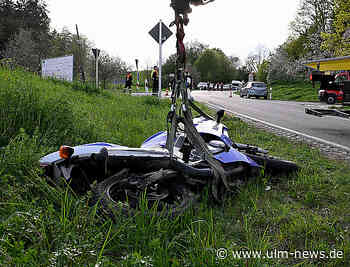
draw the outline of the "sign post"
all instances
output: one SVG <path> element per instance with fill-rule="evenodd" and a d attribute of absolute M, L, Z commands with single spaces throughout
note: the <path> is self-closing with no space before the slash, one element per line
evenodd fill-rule
<path fill-rule="evenodd" d="M 100 50 L 96 48 L 92 49 L 92 50 L 95 57 L 96 68 L 95 73 L 96 71 L 96 88 L 100 87 L 97 85 L 99 84 L 98 77 L 98 61 L 100 53 Z"/>
<path fill-rule="evenodd" d="M 162 44 L 173 34 L 167 26 L 160 19 L 160 22 L 154 26 L 150 32 L 149 33 L 153 38 L 159 45 L 159 70 L 158 93 L 158 97 L 161 97 L 161 90 L 162 82 L 161 84 L 162 76 Z"/>
<path fill-rule="evenodd" d="M 159 26 L 159 78 L 158 93 L 158 97 L 161 98 L 162 74 L 162 22 L 160 19 Z"/>

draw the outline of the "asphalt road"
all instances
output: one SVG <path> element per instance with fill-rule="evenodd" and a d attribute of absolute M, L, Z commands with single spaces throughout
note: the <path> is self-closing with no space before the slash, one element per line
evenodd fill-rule
<path fill-rule="evenodd" d="M 252 99 L 241 98 L 237 95 L 230 96 L 230 92 L 212 91 L 193 91 L 192 95 L 196 101 L 215 105 L 227 110 L 235 112 L 279 126 L 334 143 L 350 148 L 350 119 L 348 119 L 337 117 L 318 117 L 311 115 L 305 114 L 304 109 L 306 105 L 320 105 L 320 103 L 309 103 L 285 101 L 268 100 L 251 98 Z"/>

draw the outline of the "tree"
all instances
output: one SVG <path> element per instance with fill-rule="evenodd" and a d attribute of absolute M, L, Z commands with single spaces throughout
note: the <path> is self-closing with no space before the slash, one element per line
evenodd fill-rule
<path fill-rule="evenodd" d="M 206 81 L 221 82 L 226 82 L 231 81 L 234 75 L 234 69 L 229 59 L 220 49 L 215 48 L 213 49 L 206 49 L 195 62 L 194 65 L 201 75 L 201 79 Z"/>
<path fill-rule="evenodd" d="M 305 34 L 303 34 L 297 37 L 292 37 L 290 36 L 287 40 L 284 45 L 284 48 L 287 53 L 289 59 L 293 61 L 294 60 L 298 60 L 299 58 L 303 58 L 307 55 L 307 51 L 304 47 L 304 45 L 307 41 L 306 38 L 307 38 Z"/>
<path fill-rule="evenodd" d="M 42 33 L 48 33 L 50 20 L 47 14 L 48 12 L 46 8 L 47 7 L 45 2 L 41 0 L 19 0 L 15 2 L 8 0 L 1 0 L 0 5 L 0 52 L 4 50 L 7 44 L 14 35 L 19 33 L 20 29 L 24 29 L 32 32 L 32 38 L 36 43 Z"/>
<path fill-rule="evenodd" d="M 250 73 L 257 73 L 260 69 L 260 75 L 265 76 L 261 73 L 266 70 L 266 64 L 268 57 L 270 56 L 270 52 L 266 47 L 262 45 L 258 45 L 255 50 L 256 51 L 251 52 L 246 60 L 245 65 L 247 69 Z M 265 64 L 264 66 L 261 65 Z"/>
<path fill-rule="evenodd" d="M 186 55 L 187 67 L 185 68 L 193 68 L 194 63 L 199 57 L 209 46 L 201 43 L 197 41 L 193 41 L 195 42 L 187 43 L 185 44 L 186 50 Z M 175 72 L 176 68 L 176 61 L 177 57 L 176 54 L 172 54 L 166 61 L 163 65 L 162 68 L 163 73 L 165 76 Z"/>
<path fill-rule="evenodd" d="M 235 80 L 244 81 L 248 81 L 249 73 L 249 72 L 246 67 L 247 66 L 240 66 L 236 71 L 233 78 Z"/>
<path fill-rule="evenodd" d="M 194 85 L 199 83 L 201 80 L 201 75 L 200 73 L 195 66 L 189 63 L 187 63 L 186 66 L 186 71 L 187 71 L 191 74 L 193 81 L 193 83 Z"/>
<path fill-rule="evenodd" d="M 81 35 L 79 41 L 77 35 L 70 33 L 68 29 L 64 28 L 61 33 L 54 30 L 50 33 L 47 42 L 40 42 L 40 44 L 44 46 L 46 45 L 48 50 L 45 57 L 59 57 L 69 55 L 74 55 L 74 77 L 80 77 L 79 70 L 79 65 L 85 66 L 88 62 L 88 58 L 91 51 L 92 46 L 93 48 L 93 43 L 89 41 L 86 37 Z M 42 48 L 45 49 L 45 47 Z"/>
<path fill-rule="evenodd" d="M 164 75 L 168 75 L 172 73 L 175 73 L 176 69 L 176 65 L 177 55 L 175 54 L 171 54 L 173 55 L 170 55 L 162 66 L 162 71 Z"/>
<path fill-rule="evenodd" d="M 126 63 L 121 60 L 120 58 L 116 57 L 111 57 L 107 52 L 103 51 L 101 51 L 99 59 L 99 75 L 100 79 L 103 83 L 103 88 L 106 89 L 106 86 L 107 82 L 112 82 L 115 78 L 120 76 L 122 74 L 127 72 L 128 70 Z M 134 81 L 136 80 L 134 77 Z"/>
<path fill-rule="evenodd" d="M 260 65 L 269 57 L 270 53 L 269 49 L 262 45 L 258 45 L 255 50 L 256 51 L 251 52 L 246 61 L 246 65 L 248 70 L 251 72 L 257 72 L 259 68 Z"/>
<path fill-rule="evenodd" d="M 188 64 L 189 62 L 192 66 L 194 63 L 205 50 L 209 48 L 209 46 L 205 44 L 203 44 L 197 41 L 193 41 L 193 42 L 185 44 L 186 50 L 186 59 Z"/>
<path fill-rule="evenodd" d="M 267 78 L 266 78 L 269 83 L 272 83 L 276 81 L 287 81 L 296 80 L 302 78 L 304 78 L 304 74 L 305 68 L 302 64 L 303 59 L 295 60 L 290 60 L 287 52 L 285 46 L 286 46 L 286 42 L 281 45 L 273 52 L 269 58 L 269 66 Z"/>
<path fill-rule="evenodd" d="M 258 81 L 267 82 L 267 78 L 269 69 L 269 66 L 270 62 L 266 59 L 259 65 L 258 70 L 256 74 L 256 78 Z"/>
<path fill-rule="evenodd" d="M 230 61 L 233 67 L 233 68 L 238 69 L 241 65 L 242 64 L 240 58 L 235 56 L 229 56 L 228 58 Z"/>
<path fill-rule="evenodd" d="M 14 2 L 13 2 L 9 0 L 4 0 L 0 2 L 0 52 L 4 50 L 8 41 L 9 41 L 11 36 L 15 34 L 18 30 L 19 27 L 17 22 L 18 18 L 16 16 L 16 11 Z"/>
<path fill-rule="evenodd" d="M 33 39 L 31 30 L 19 29 L 19 33 L 15 34 L 12 38 L 8 43 L 3 54 L 5 57 L 10 58 L 15 61 L 16 64 L 22 66 L 31 71 L 35 72 L 40 70 L 40 58 L 37 52 L 38 50 L 37 43 Z"/>
<path fill-rule="evenodd" d="M 329 51 L 336 56 L 346 56 L 350 54 L 350 2 L 347 0 L 335 0 L 335 18 L 333 24 L 333 33 L 328 33 L 326 32 L 322 34 L 323 39 L 322 48 L 327 51 Z"/>
<path fill-rule="evenodd" d="M 332 22 L 334 18 L 334 0 L 302 0 L 298 9 L 296 17 L 291 23 L 290 27 L 291 29 L 291 40 L 296 40 L 297 43 L 291 43 L 297 50 L 292 51 L 293 46 L 289 46 L 289 54 L 292 54 L 294 58 L 299 58 L 305 56 L 309 58 L 312 57 L 324 57 L 330 55 L 325 51 L 320 49 L 322 41 L 322 33 L 332 32 Z M 301 45 L 304 49 L 299 49 Z"/>

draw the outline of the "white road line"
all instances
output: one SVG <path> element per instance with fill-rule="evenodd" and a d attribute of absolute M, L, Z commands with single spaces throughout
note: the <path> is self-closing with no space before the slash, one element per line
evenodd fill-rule
<path fill-rule="evenodd" d="M 278 129 L 286 131 L 292 133 L 314 140 L 318 142 L 324 143 L 328 145 L 336 147 L 347 151 L 350 152 L 350 147 L 345 146 L 335 143 L 316 137 L 312 136 L 293 130 L 283 127 L 274 124 L 258 119 L 239 113 L 228 109 L 225 107 L 215 104 L 209 103 L 205 103 L 210 107 L 211 107 L 215 109 L 223 109 L 239 117 L 247 118 L 247 119 L 261 123 Z"/>

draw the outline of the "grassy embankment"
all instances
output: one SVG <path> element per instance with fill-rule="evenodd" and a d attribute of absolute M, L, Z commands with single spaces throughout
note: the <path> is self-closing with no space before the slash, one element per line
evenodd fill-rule
<path fill-rule="evenodd" d="M 306 101 L 319 102 L 318 97 L 318 91 L 319 85 L 317 82 L 314 89 L 311 82 L 305 82 L 302 81 L 298 82 L 278 82 L 274 83 L 269 87 L 272 87 L 272 100 L 278 100 L 301 101 Z"/>
<path fill-rule="evenodd" d="M 98 95 L 75 90 L 58 82 L 46 81 L 23 72 L 0 69 L 0 119 L 1 145 L 6 147 L 0 151 L 0 266 L 96 266 L 148 266 L 350 266 L 350 206 L 350 168 L 344 163 L 324 159 L 319 152 L 301 144 L 294 144 L 285 139 L 254 129 L 237 119 L 225 118 L 224 122 L 230 129 L 231 137 L 238 142 L 254 144 L 270 149 L 271 153 L 297 162 L 303 169 L 293 177 L 276 179 L 261 177 L 251 180 L 236 193 L 235 197 L 227 198 L 223 206 L 211 206 L 205 200 L 196 208 L 175 219 L 145 216 L 141 212 L 133 218 L 120 217 L 114 225 L 111 221 L 103 221 L 97 216 L 94 208 L 87 205 L 90 195 L 78 198 L 67 191 L 50 187 L 40 176 L 41 172 L 37 163 L 39 158 L 48 152 L 56 150 L 61 144 L 74 145 L 90 142 L 105 141 L 131 146 L 139 146 L 145 138 L 157 131 L 165 128 L 165 119 L 169 106 L 169 100 L 159 101 L 150 97 L 132 97 L 109 92 L 104 92 Z M 262 250 L 263 257 L 254 259 L 235 259 L 230 252 L 234 250 Z M 277 250 L 303 253 L 303 251 L 325 252 L 328 258 L 321 259 L 300 254 L 296 257 L 284 253 L 274 254 Z M 215 249 L 226 247 L 230 253 L 225 260 L 217 258 Z M 335 250 L 340 258 L 329 258 Z M 267 185 L 271 186 L 271 190 L 265 191 Z"/>

